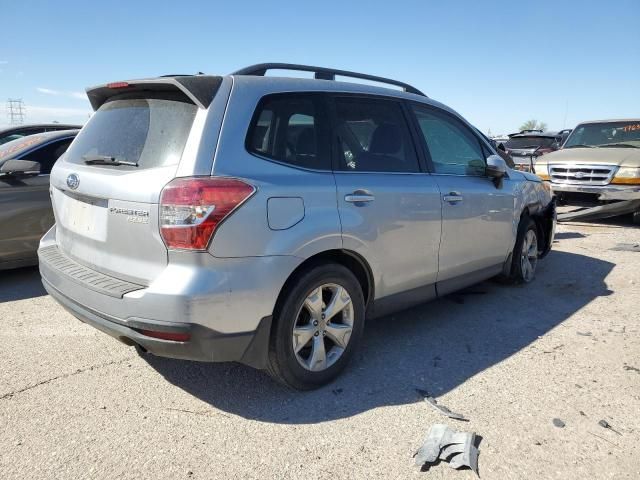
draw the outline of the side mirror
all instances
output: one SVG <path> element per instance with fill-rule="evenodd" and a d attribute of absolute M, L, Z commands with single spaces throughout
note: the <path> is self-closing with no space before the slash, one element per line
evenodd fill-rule
<path fill-rule="evenodd" d="M 495 179 L 500 179 L 507 175 L 508 168 L 506 163 L 500 156 L 496 155 L 491 155 L 487 158 L 486 175 Z"/>
<path fill-rule="evenodd" d="M 40 174 L 41 166 L 39 162 L 37 162 L 26 160 L 12 160 L 14 159 L 5 161 L 0 168 L 0 176 L 12 176 L 16 177 L 25 176 L 34 176 Z"/>

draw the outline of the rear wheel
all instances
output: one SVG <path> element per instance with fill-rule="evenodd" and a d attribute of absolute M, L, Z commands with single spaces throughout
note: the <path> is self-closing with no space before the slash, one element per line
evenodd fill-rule
<path fill-rule="evenodd" d="M 276 314 L 270 344 L 268 372 L 276 379 L 296 389 L 309 389 L 316 388 L 333 380 L 346 366 L 361 337 L 364 325 L 364 298 L 359 282 L 349 269 L 337 264 L 328 264 L 314 267 L 298 276 L 291 283 Z"/>
<path fill-rule="evenodd" d="M 515 283 L 529 283 L 534 279 L 538 262 L 539 252 L 539 239 L 537 226 L 535 222 L 527 216 L 521 220 L 514 250 L 512 257 L 511 280 Z"/>

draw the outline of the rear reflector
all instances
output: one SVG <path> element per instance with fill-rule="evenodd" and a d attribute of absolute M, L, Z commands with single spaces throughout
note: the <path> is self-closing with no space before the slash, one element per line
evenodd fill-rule
<path fill-rule="evenodd" d="M 176 178 L 163 189 L 160 201 L 160 233 L 167 247 L 175 249 L 206 250 L 219 224 L 255 192 L 255 187 L 236 179 L 217 177 Z"/>
<path fill-rule="evenodd" d="M 138 330 L 140 333 L 146 336 L 160 339 L 178 342 L 186 342 L 190 340 L 190 333 L 177 333 L 165 332 L 146 330 L 142 330 Z"/>

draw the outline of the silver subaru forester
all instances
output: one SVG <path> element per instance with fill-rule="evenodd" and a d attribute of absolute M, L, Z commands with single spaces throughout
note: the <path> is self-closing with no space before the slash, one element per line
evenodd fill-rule
<path fill-rule="evenodd" d="M 515 282 L 531 282 L 539 259 L 550 250 L 555 228 L 555 205 L 548 187 L 532 174 L 511 170 L 470 124 L 455 112 L 402 82 L 363 74 L 302 65 L 261 64 L 224 76 L 175 76 L 111 83 L 87 89 L 95 113 L 51 172 L 51 191 L 56 223 L 40 242 L 40 271 L 46 290 L 77 318 L 139 350 L 161 356 L 202 361 L 237 361 L 265 370 L 289 386 L 303 390 L 327 383 L 344 368 L 362 336 L 365 319 L 401 310 L 497 275 Z M 312 71 L 315 78 L 289 78 L 266 75 L 267 70 Z M 334 81 L 336 76 L 385 83 L 400 89 Z"/>

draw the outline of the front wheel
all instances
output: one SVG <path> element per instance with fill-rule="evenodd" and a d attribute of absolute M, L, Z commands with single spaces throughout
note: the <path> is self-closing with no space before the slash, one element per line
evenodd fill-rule
<path fill-rule="evenodd" d="M 531 219 L 527 217 L 522 219 L 519 228 L 515 246 L 512 258 L 511 279 L 514 283 L 529 283 L 534 279 L 539 257 L 539 247 L 538 230 L 535 222 Z"/>
<path fill-rule="evenodd" d="M 355 276 L 344 266 L 336 264 L 328 264 L 314 267 L 297 276 L 291 283 L 276 314 L 270 344 L 268 372 L 276 379 L 291 387 L 303 390 L 316 388 L 333 380 L 346 366 L 361 337 L 364 325 L 365 310 L 364 299 L 361 287 Z"/>

